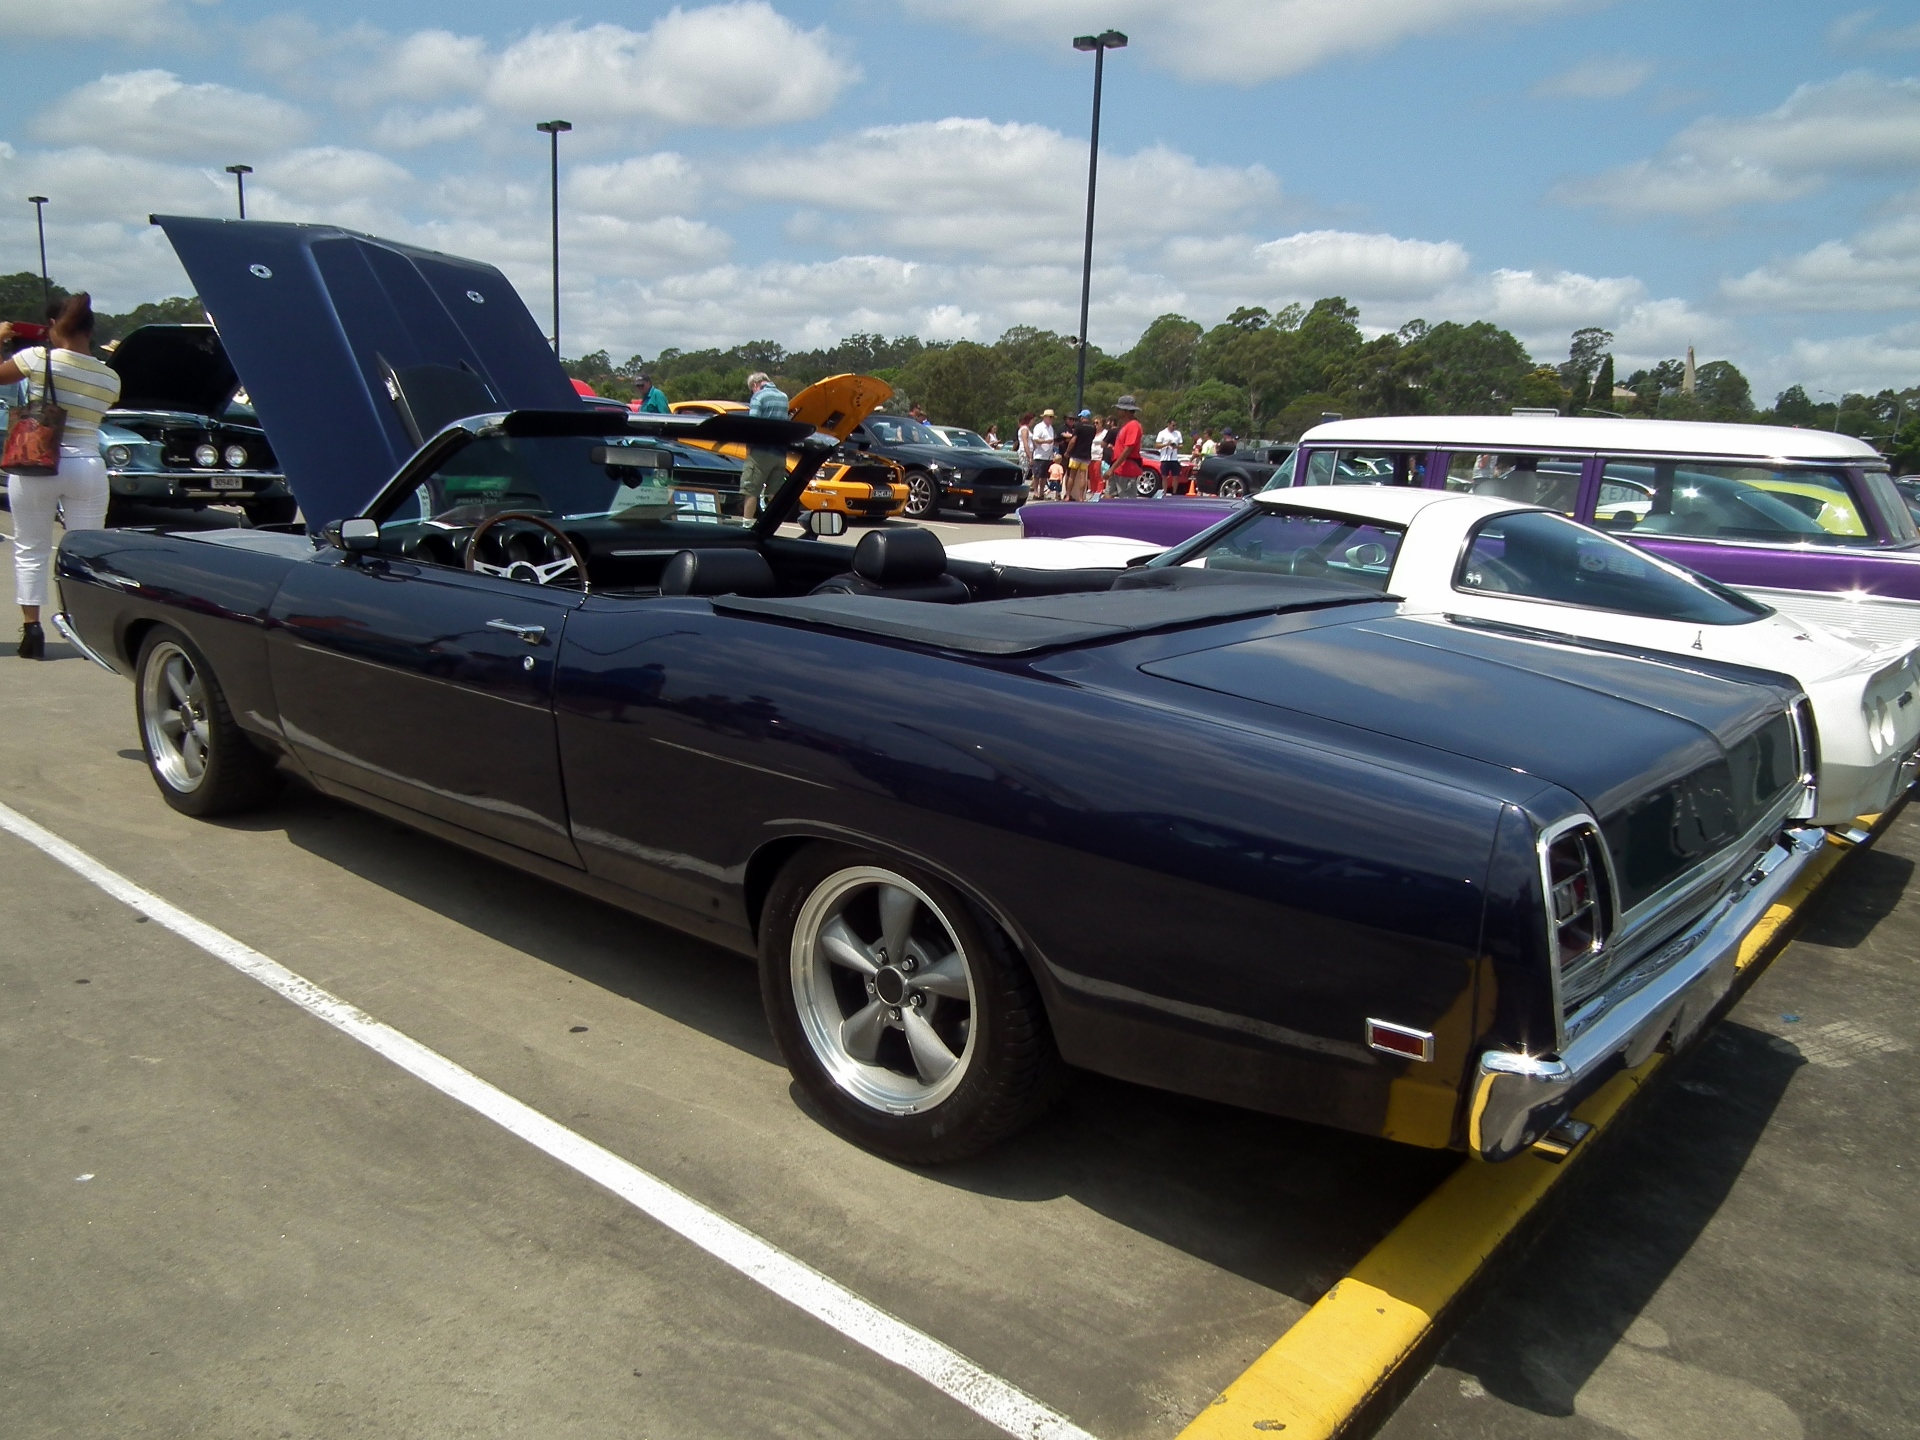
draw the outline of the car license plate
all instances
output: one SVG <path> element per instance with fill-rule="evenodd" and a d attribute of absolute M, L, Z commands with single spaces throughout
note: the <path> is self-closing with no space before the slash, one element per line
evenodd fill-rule
<path fill-rule="evenodd" d="M 217 476 L 209 478 L 210 489 L 222 491 L 243 490 L 246 483 L 243 477 L 235 476 Z"/>

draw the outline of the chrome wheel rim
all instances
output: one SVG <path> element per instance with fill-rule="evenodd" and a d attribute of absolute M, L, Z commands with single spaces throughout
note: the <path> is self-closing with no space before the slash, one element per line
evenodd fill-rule
<path fill-rule="evenodd" d="M 804 903 L 794 929 L 789 969 L 799 1022 L 813 1052 L 840 1090 L 872 1109 L 895 1115 L 917 1114 L 945 1100 L 964 1081 L 975 1047 L 975 988 L 968 957 L 949 921 L 924 891 L 896 873 L 879 867 L 861 866 L 841 870 L 821 881 Z"/>
<path fill-rule="evenodd" d="M 907 512 L 915 516 L 925 514 L 933 505 L 933 487 L 931 479 L 922 475 L 909 476 L 908 484 L 909 494 Z"/>
<path fill-rule="evenodd" d="M 210 748 L 205 687 L 200 672 L 191 657 L 177 644 L 162 641 L 150 651 L 142 679 L 142 709 L 144 738 L 153 769 L 170 788 L 181 793 L 192 793 L 205 779 Z"/>
<path fill-rule="evenodd" d="M 1226 498 L 1241 498 L 1245 493 L 1245 483 L 1234 477 L 1230 477 L 1219 484 L 1219 494 Z"/>

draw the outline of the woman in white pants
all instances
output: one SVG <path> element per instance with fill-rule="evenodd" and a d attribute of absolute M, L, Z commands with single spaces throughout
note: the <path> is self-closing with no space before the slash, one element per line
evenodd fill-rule
<path fill-rule="evenodd" d="M 120 376 L 91 353 L 94 318 L 88 294 L 70 296 L 51 325 L 47 346 L 22 350 L 0 365 L 0 385 L 26 379 L 28 403 L 44 398 L 50 368 L 55 402 L 67 411 L 59 468 L 52 476 L 9 474 L 8 495 L 14 522 L 14 563 L 17 599 L 24 623 L 17 655 L 27 659 L 44 659 L 44 636 L 39 610 L 46 603 L 56 515 L 68 531 L 103 527 L 109 494 L 105 465 L 99 453 L 99 423 L 120 395 Z M 0 322 L 0 345 L 12 337 L 12 326 Z"/>

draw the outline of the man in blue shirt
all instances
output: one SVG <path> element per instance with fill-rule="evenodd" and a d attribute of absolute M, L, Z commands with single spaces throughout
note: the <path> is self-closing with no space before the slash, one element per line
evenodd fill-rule
<path fill-rule="evenodd" d="M 742 475 L 741 488 L 745 500 L 744 515 L 750 519 L 756 516 L 764 495 L 770 490 L 776 489 L 787 473 L 786 448 L 750 447 Z M 748 413 L 750 417 L 785 420 L 789 418 L 790 405 L 788 398 L 765 372 L 756 372 L 748 377 L 749 400 Z"/>

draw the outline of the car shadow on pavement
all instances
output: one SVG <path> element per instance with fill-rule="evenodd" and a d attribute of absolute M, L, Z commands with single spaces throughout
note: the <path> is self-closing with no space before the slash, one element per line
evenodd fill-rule
<path fill-rule="evenodd" d="M 1423 1150 L 1075 1072 L 1061 1104 L 1035 1126 L 975 1160 L 921 1172 L 961 1190 L 1025 1203 L 1069 1197 L 1117 1223 L 1280 1294 L 1311 1304 L 1460 1162 L 1458 1154 Z M 396 895 L 580 979 L 771 1063 L 782 1063 L 763 1019 L 756 968 L 742 957 L 293 784 L 269 810 L 216 823 L 241 831 L 283 831 L 294 845 Z"/>
<path fill-rule="evenodd" d="M 1894 911 L 1915 874 L 1915 861 L 1878 847 L 1852 857 L 1847 869 L 1847 883 L 1830 891 L 1800 929 L 1798 939 L 1809 944 L 1838 949 L 1855 949 L 1863 945 L 1874 929 Z"/>
<path fill-rule="evenodd" d="M 1475 1378 L 1492 1396 L 1537 1414 L 1563 1418 L 1575 1415 L 1575 1398 L 1636 1322 L 1727 1200 L 1804 1059 L 1761 1030 L 1725 1020 L 1693 1051 L 1663 1072 L 1630 1119 L 1576 1174 L 1527 1249 L 1502 1259 L 1500 1278 L 1488 1288 L 1472 1319 L 1449 1343 L 1439 1363 Z"/>

